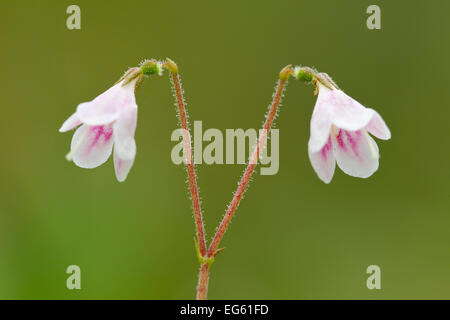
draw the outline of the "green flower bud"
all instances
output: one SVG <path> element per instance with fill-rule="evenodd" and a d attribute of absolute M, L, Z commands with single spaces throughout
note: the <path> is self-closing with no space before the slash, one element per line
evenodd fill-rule
<path fill-rule="evenodd" d="M 162 75 L 162 68 L 161 63 L 154 59 L 150 59 L 152 60 L 146 60 L 141 63 L 140 68 L 142 72 L 145 76 L 148 76 L 156 74 L 158 75 Z"/>
<path fill-rule="evenodd" d="M 316 71 L 308 67 L 303 67 L 297 66 L 294 70 L 294 75 L 296 79 L 306 82 L 312 82 L 316 73 Z"/>

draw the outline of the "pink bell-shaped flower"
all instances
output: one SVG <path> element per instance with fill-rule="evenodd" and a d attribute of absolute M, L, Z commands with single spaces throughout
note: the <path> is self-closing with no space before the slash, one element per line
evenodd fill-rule
<path fill-rule="evenodd" d="M 335 169 L 335 162 L 347 174 L 355 177 L 366 178 L 370 176 L 379 168 L 379 150 L 377 144 L 369 134 L 369 133 L 380 139 L 387 140 L 391 138 L 390 131 L 380 115 L 375 110 L 365 107 L 339 89 L 334 84 L 325 73 L 324 77 L 322 81 L 315 81 L 318 92 L 318 96 L 311 120 L 311 133 L 308 145 L 308 154 L 313 167 L 320 179 L 327 183 L 331 182 Z"/>
<path fill-rule="evenodd" d="M 143 75 L 139 68 L 133 68 L 115 85 L 91 101 L 78 105 L 76 112 L 65 121 L 59 131 L 64 132 L 80 127 L 75 131 L 72 139 L 70 152 L 67 156 L 67 160 L 72 160 L 78 166 L 84 168 L 95 168 L 106 162 L 114 149 L 114 166 L 117 179 L 121 182 L 125 180 L 134 162 L 136 151 L 135 134 L 137 119 L 137 105 L 135 99 L 135 88 L 142 80 Z"/>

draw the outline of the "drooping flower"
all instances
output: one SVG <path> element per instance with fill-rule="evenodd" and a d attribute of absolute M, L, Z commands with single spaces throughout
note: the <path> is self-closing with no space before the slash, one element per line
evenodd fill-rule
<path fill-rule="evenodd" d="M 143 75 L 140 68 L 132 68 L 115 85 L 91 101 L 79 104 L 75 113 L 65 121 L 59 131 L 64 132 L 80 127 L 74 133 L 71 144 L 71 149 L 66 158 L 73 161 L 77 166 L 84 168 L 94 168 L 106 162 L 114 149 L 114 166 L 117 179 L 121 182 L 125 180 L 134 162 L 136 151 L 135 134 L 137 119 L 137 106 L 134 92 L 137 85 L 142 81 Z"/>
<path fill-rule="evenodd" d="M 73 161 L 77 166 L 84 168 L 94 168 L 106 162 L 114 148 L 114 164 L 116 176 L 119 182 L 124 182 L 134 162 L 136 151 L 136 145 L 134 137 L 137 123 L 137 106 L 135 98 L 135 90 L 141 83 L 144 77 L 156 74 L 162 76 L 163 64 L 151 58 L 142 62 L 139 67 L 129 69 L 121 79 L 112 87 L 91 101 L 78 105 L 76 112 L 65 121 L 59 131 L 65 132 L 80 126 L 74 133 L 71 144 L 71 150 L 66 157 L 69 161 Z"/>
<path fill-rule="evenodd" d="M 318 96 L 311 120 L 310 129 L 311 133 L 308 145 L 308 154 L 313 167 L 320 179 L 327 183 L 331 182 L 335 169 L 335 162 L 347 175 L 363 178 L 370 177 L 379 167 L 379 150 L 377 144 L 369 133 L 380 139 L 387 140 L 391 138 L 391 133 L 381 116 L 375 110 L 365 107 L 339 89 L 331 79 L 324 73 L 314 74 L 314 81 Z"/>

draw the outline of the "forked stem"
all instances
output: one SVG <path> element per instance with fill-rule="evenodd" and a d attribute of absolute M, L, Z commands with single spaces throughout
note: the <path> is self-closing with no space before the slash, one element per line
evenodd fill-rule
<path fill-rule="evenodd" d="M 278 110 L 288 80 L 293 71 L 290 65 L 286 66 L 280 73 L 275 93 L 260 136 L 251 157 L 248 165 L 240 182 L 232 200 L 215 234 L 209 249 L 207 249 L 206 245 L 202 214 L 200 205 L 196 174 L 193 162 L 191 142 L 191 137 L 188 125 L 184 99 L 177 66 L 173 61 L 167 58 L 167 62 L 163 65 L 170 71 L 178 109 L 180 126 L 183 130 L 183 138 L 190 193 L 193 207 L 196 230 L 196 248 L 200 266 L 197 289 L 196 299 L 201 300 L 207 299 L 208 286 L 211 266 L 214 261 L 214 257 L 224 248 L 218 248 L 225 233 L 248 186 L 250 180 L 258 161 L 261 152 L 266 144 L 267 138 Z"/>
<path fill-rule="evenodd" d="M 222 249 L 218 248 L 223 237 L 247 188 L 259 158 L 261 152 L 266 144 L 268 133 L 269 133 L 277 113 L 277 111 L 282 99 L 284 90 L 288 80 L 293 71 L 290 65 L 288 65 L 280 72 L 279 79 L 272 102 L 263 127 L 262 133 L 259 138 L 251 157 L 248 165 L 243 175 L 231 202 L 224 216 L 208 250 L 207 259 L 213 259 Z M 202 262 L 199 277 L 199 284 L 197 290 L 197 299 L 207 299 L 207 288 L 209 279 L 211 263 Z"/>

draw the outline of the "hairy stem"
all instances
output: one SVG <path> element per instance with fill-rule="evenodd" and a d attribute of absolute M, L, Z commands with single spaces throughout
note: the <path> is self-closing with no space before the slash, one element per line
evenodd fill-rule
<path fill-rule="evenodd" d="M 207 295 L 209 278 L 210 270 L 210 266 L 207 262 L 203 262 L 200 267 L 199 276 L 198 282 L 196 299 L 199 300 L 205 300 L 207 299 Z"/>
<path fill-rule="evenodd" d="M 183 135 L 184 149 L 186 160 L 186 165 L 188 177 L 190 194 L 194 213 L 197 241 L 201 256 L 206 256 L 207 251 L 205 237 L 203 219 L 200 203 L 196 176 L 192 153 L 191 141 L 191 137 L 189 129 L 185 104 L 177 65 L 172 60 L 167 59 L 166 67 L 168 68 L 171 74 L 172 82 L 176 98 L 176 102 L 178 107 L 178 111 L 180 126 L 183 130 Z"/>
<path fill-rule="evenodd" d="M 264 124 L 262 132 L 259 138 L 246 169 L 232 200 L 208 249 L 206 245 L 202 214 L 200 204 L 196 177 L 192 154 L 191 139 L 183 95 L 177 66 L 172 60 L 168 59 L 164 65 L 170 71 L 177 104 L 180 126 L 183 130 L 183 138 L 190 193 L 194 212 L 194 217 L 196 229 L 197 246 L 197 254 L 200 262 L 200 266 L 197 289 L 196 300 L 206 300 L 211 266 L 217 253 L 221 251 L 218 247 L 245 192 L 248 186 L 250 179 L 257 164 L 260 154 L 264 147 L 273 122 L 275 118 L 289 77 L 294 72 L 289 64 L 280 73 L 279 79 L 271 105 Z"/>
<path fill-rule="evenodd" d="M 220 243 L 234 215 L 242 197 L 246 190 L 257 163 L 261 151 L 264 147 L 267 140 L 267 136 L 270 130 L 283 95 L 283 92 L 287 84 L 288 79 L 292 72 L 291 66 L 289 65 L 284 68 L 280 73 L 280 76 L 272 102 L 263 127 L 263 132 L 260 136 L 257 144 L 253 152 L 248 165 L 243 175 L 231 202 L 224 216 L 208 250 L 207 257 L 214 257 L 218 249 Z"/>

